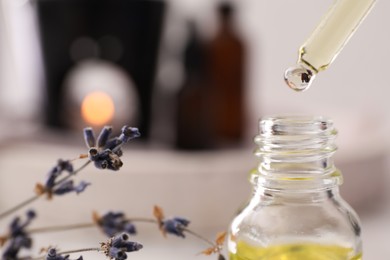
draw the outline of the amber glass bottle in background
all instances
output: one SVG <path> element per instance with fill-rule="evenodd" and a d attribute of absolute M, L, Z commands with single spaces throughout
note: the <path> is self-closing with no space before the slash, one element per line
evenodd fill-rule
<path fill-rule="evenodd" d="M 258 168 L 252 172 L 251 180 L 254 188 L 252 197 L 247 206 L 236 216 L 231 225 L 229 234 L 228 247 L 231 260 L 362 260 L 362 247 L 360 223 L 356 214 L 353 210 L 341 197 L 339 193 L 339 186 L 342 182 L 342 174 L 334 165 L 333 158 L 336 148 L 334 141 L 337 133 L 331 120 L 321 117 L 268 117 L 260 121 L 259 134 L 254 140 L 258 147 L 256 154 L 260 159 Z"/>
<path fill-rule="evenodd" d="M 209 80 L 210 102 L 209 106 L 212 119 L 211 125 L 213 133 L 214 142 L 218 145 L 239 143 L 243 135 L 244 121 L 244 102 L 243 98 L 244 92 L 244 73 L 245 53 L 243 41 L 234 28 L 234 7 L 228 2 L 224 2 L 219 5 L 217 10 L 218 20 L 218 28 L 216 33 L 208 45 L 208 70 Z"/>

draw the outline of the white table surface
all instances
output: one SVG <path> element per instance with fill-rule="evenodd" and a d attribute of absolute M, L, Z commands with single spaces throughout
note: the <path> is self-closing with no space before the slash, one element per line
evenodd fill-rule
<path fill-rule="evenodd" d="M 90 166 L 77 178 L 93 182 L 86 192 L 78 196 L 72 194 L 52 201 L 41 200 L 34 204 L 40 216 L 33 225 L 38 226 L 90 221 L 92 210 L 104 211 L 124 209 L 129 216 L 151 216 L 153 205 L 157 204 L 165 208 L 166 214 L 187 217 L 192 220 L 191 227 L 211 240 L 217 232 L 226 229 L 235 212 L 249 196 L 250 188 L 247 177 L 249 170 L 255 165 L 256 159 L 252 155 L 252 148 L 238 150 L 204 153 L 180 153 L 173 151 L 142 149 L 135 145 L 134 149 L 126 149 L 123 159 L 124 165 L 120 172 L 102 172 Z M 84 147 L 64 142 L 55 145 L 46 142 L 32 141 L 4 143 L 0 146 L 0 208 L 6 208 L 31 195 L 35 182 L 44 180 L 46 174 L 58 158 L 72 158 L 84 152 Z M 390 191 L 390 174 L 380 174 L 382 185 L 379 203 L 369 202 L 358 206 L 357 210 L 362 219 L 365 260 L 387 260 L 390 253 Z M 156 229 L 148 224 L 139 224 L 139 234 L 134 239 L 144 244 L 144 249 L 134 254 L 132 259 L 216 259 L 212 257 L 200 256 L 196 254 L 208 246 L 191 236 L 184 240 L 176 237 L 162 238 Z M 37 247 L 53 245 L 65 250 L 86 247 L 96 246 L 97 242 L 105 239 L 98 230 L 91 229 L 77 231 L 69 231 L 56 234 L 41 234 L 36 237 Z M 85 259 L 98 259 L 96 253 L 84 254 Z M 359 191 L 353 191 L 349 196 L 358 196 Z M 4 224 L 0 222 L 0 229 L 4 228 Z M 342 165 L 349 166 L 344 161 Z"/>

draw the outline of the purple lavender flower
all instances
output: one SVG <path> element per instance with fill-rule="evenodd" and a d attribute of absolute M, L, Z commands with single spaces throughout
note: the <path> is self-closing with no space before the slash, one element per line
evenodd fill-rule
<path fill-rule="evenodd" d="M 36 186 L 36 193 L 39 195 L 46 193 L 49 199 L 51 198 L 53 194 L 57 195 L 61 195 L 66 194 L 70 192 L 75 191 L 77 194 L 84 191 L 85 189 L 90 183 L 82 181 L 78 185 L 74 186 L 73 180 L 65 180 L 70 177 L 74 174 L 73 165 L 68 160 L 64 160 L 60 159 L 55 167 L 52 168 L 48 175 L 45 185 L 38 183 Z M 68 173 L 68 175 L 59 180 L 59 178 L 64 171 Z"/>
<path fill-rule="evenodd" d="M 189 225 L 190 221 L 186 219 L 179 217 L 175 217 L 171 219 L 167 219 L 162 222 L 162 229 L 167 233 L 175 235 L 181 237 L 185 238 L 184 232 L 185 228 Z"/>
<path fill-rule="evenodd" d="M 96 142 L 93 130 L 91 127 L 85 127 L 83 133 L 84 131 L 84 139 L 88 148 L 94 147 L 96 144 Z"/>
<path fill-rule="evenodd" d="M 141 136 L 140 132 L 139 132 L 138 128 L 126 126 L 123 126 L 121 130 L 122 132 L 120 136 L 119 135 L 119 139 L 122 143 L 126 143 L 135 138 L 137 138 Z"/>
<path fill-rule="evenodd" d="M 57 254 L 57 250 L 54 248 L 50 248 L 48 251 L 47 255 L 46 256 L 46 260 L 70 260 L 68 255 L 63 256 L 59 254 Z M 83 258 L 81 255 L 80 257 L 76 259 L 79 260 L 83 260 Z"/>
<path fill-rule="evenodd" d="M 52 168 L 48 175 L 45 185 L 46 188 L 49 189 L 53 188 L 57 179 L 62 173 L 64 171 L 68 172 L 68 174 L 72 174 L 73 172 L 73 166 L 69 161 L 65 161 L 61 159 L 60 159 L 55 167 Z"/>
<path fill-rule="evenodd" d="M 140 136 L 138 129 L 133 127 L 124 126 L 119 137 L 110 138 L 112 131 L 112 126 L 105 126 L 101 131 L 96 141 L 92 129 L 88 127 L 84 129 L 84 136 L 86 145 L 89 149 L 88 154 L 90 160 L 94 162 L 95 166 L 100 169 L 108 169 L 116 171 L 120 169 L 123 164 L 119 157 L 123 155 L 121 148 L 122 145 L 135 138 Z"/>
<path fill-rule="evenodd" d="M 132 252 L 137 251 L 143 248 L 144 247 L 140 244 L 136 242 L 128 241 L 129 237 L 126 233 L 117 236 L 113 238 L 111 242 L 111 246 L 109 250 L 109 257 L 113 258 L 116 260 L 122 260 L 127 258 L 126 252 Z"/>
<path fill-rule="evenodd" d="M 62 183 L 57 187 L 53 189 L 53 193 L 57 195 L 63 195 L 74 191 L 75 192 L 78 194 L 84 191 L 87 186 L 91 184 L 83 181 L 82 181 L 77 185 L 75 187 L 73 180 L 69 180 L 67 181 Z"/>
<path fill-rule="evenodd" d="M 27 249 L 31 248 L 32 240 L 29 236 L 25 229 L 31 222 L 36 216 L 35 212 L 33 210 L 29 210 L 26 214 L 26 218 L 23 223 L 19 217 L 14 218 L 10 225 L 10 235 L 7 247 L 4 251 L 2 257 L 3 260 L 13 260 L 17 259 L 17 255 L 22 248 L 26 248 Z"/>
<path fill-rule="evenodd" d="M 100 151 L 99 150 L 95 148 L 91 148 L 89 151 L 89 158 L 93 161 L 95 165 L 98 169 L 102 169 L 119 170 L 120 168 L 123 164 L 119 157 L 120 156 L 109 149 L 107 149 Z"/>
<path fill-rule="evenodd" d="M 101 243 L 101 249 L 106 256 L 111 259 L 120 260 L 128 259 L 127 258 L 127 252 L 132 252 L 137 251 L 143 248 L 144 247 L 140 244 L 136 242 L 128 241 L 129 237 L 125 232 L 121 234 L 111 238 L 105 243 Z"/>
<path fill-rule="evenodd" d="M 97 220 L 98 225 L 100 226 L 105 234 L 110 237 L 117 235 L 119 233 L 125 232 L 129 234 L 136 234 L 136 230 L 135 225 L 128 220 L 126 218 L 124 213 L 120 212 L 114 212 L 110 211 L 101 217 Z"/>
<path fill-rule="evenodd" d="M 112 132 L 112 127 L 110 126 L 104 126 L 99 135 L 97 141 L 97 147 L 105 147 L 107 142 L 108 142 L 110 136 Z"/>

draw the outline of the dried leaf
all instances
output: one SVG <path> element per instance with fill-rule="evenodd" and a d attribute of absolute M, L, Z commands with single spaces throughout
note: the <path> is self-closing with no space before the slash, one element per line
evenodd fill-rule
<path fill-rule="evenodd" d="M 155 205 L 153 210 L 153 214 L 154 216 L 157 220 L 158 226 L 164 237 L 167 237 L 167 234 L 164 228 L 163 227 L 164 213 L 162 208 L 156 205 Z"/>
<path fill-rule="evenodd" d="M 162 208 L 156 205 L 154 207 L 153 214 L 155 218 L 156 218 L 159 223 L 161 223 L 162 222 L 164 218 L 164 214 Z"/>
<path fill-rule="evenodd" d="M 88 158 L 88 154 L 80 154 L 79 156 L 79 160 L 80 159 Z"/>
<path fill-rule="evenodd" d="M 40 254 L 47 253 L 48 251 L 51 247 L 51 246 L 47 247 L 44 247 L 40 248 L 39 253 Z"/>
<path fill-rule="evenodd" d="M 215 241 L 218 246 L 223 245 L 225 241 L 226 235 L 227 234 L 224 230 L 224 232 L 221 232 L 217 234 L 216 239 Z"/>
<path fill-rule="evenodd" d="M 41 195 L 45 193 L 46 191 L 45 187 L 41 183 L 37 183 L 34 190 L 37 195 Z"/>
<path fill-rule="evenodd" d="M 101 220 L 101 218 L 99 214 L 95 211 L 93 211 L 92 214 L 92 218 L 94 223 L 99 225 L 99 224 Z"/>
<path fill-rule="evenodd" d="M 0 239 L 0 247 L 1 247 L 5 244 L 8 239 L 8 236 L 1 236 Z"/>
<path fill-rule="evenodd" d="M 213 254 L 215 251 L 215 247 L 212 247 L 208 248 L 200 253 L 200 254 L 209 255 Z"/>

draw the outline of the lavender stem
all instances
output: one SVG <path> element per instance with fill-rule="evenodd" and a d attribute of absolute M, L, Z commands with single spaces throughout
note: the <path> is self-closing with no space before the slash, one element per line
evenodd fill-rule
<path fill-rule="evenodd" d="M 0 219 L 1 219 L 11 214 L 25 206 L 33 202 L 39 198 L 42 194 L 38 194 L 24 201 L 9 209 L 1 213 L 0 214 Z"/>
<path fill-rule="evenodd" d="M 33 202 L 43 195 L 44 194 L 37 194 L 32 197 L 26 200 L 7 210 L 1 213 L 0 214 L 0 219 L 2 219 L 7 216 L 13 213 L 29 204 Z M 69 178 L 75 175 L 86 167 L 91 161 L 89 160 L 85 163 L 79 168 L 72 173 L 73 174 L 68 175 L 56 183 L 55 185 L 57 185 L 63 182 Z"/>

